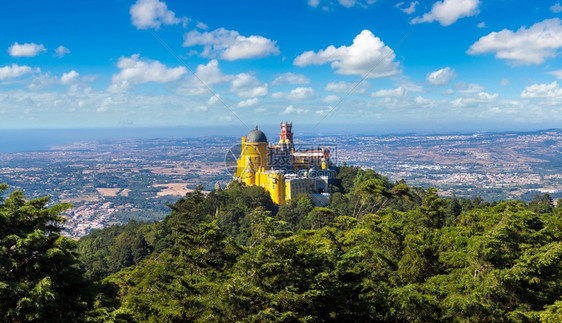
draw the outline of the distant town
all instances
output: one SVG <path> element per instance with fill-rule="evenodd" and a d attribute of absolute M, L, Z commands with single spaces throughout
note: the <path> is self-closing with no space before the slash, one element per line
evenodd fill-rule
<path fill-rule="evenodd" d="M 233 178 L 224 163 L 231 147 L 238 144 L 239 136 L 175 139 L 143 139 L 84 141 L 52 147 L 43 151 L 0 154 L 0 182 L 8 183 L 11 190 L 22 189 L 28 198 L 50 196 L 53 203 L 68 202 L 75 206 L 66 213 L 66 234 L 75 238 L 82 236 L 93 230 L 133 220 L 152 221 L 161 219 L 169 213 L 168 204 L 173 203 L 187 192 L 202 184 L 205 190 L 212 190 L 217 183 L 223 187 Z M 442 196 L 481 197 L 485 200 L 518 199 L 530 200 L 537 194 L 549 193 L 555 200 L 562 197 L 562 129 L 537 132 L 483 133 L 460 135 L 436 135 L 299 137 L 295 145 L 331 146 L 333 151 L 333 160 L 336 164 L 371 168 L 395 181 L 403 179 L 410 185 L 423 187 L 436 186 Z M 274 139 L 278 133 L 266 134 Z"/>

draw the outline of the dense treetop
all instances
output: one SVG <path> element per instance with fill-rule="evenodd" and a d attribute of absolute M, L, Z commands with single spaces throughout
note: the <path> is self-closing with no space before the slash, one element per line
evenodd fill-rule
<path fill-rule="evenodd" d="M 93 232 L 79 241 L 76 249 L 83 277 L 78 269 L 72 243 L 59 235 L 53 218 L 64 206 L 45 208 L 46 200 L 23 201 L 16 192 L 1 205 L 1 247 L 0 288 L 36 304 L 32 307 L 18 306 L 10 295 L 2 318 L 40 320 L 50 313 L 42 307 L 72 298 L 67 304 L 83 320 L 175 322 L 196 321 L 312 321 L 528 321 L 561 322 L 562 316 L 562 202 L 555 208 L 549 196 L 539 196 L 528 205 L 520 201 L 506 201 L 490 204 L 477 199 L 440 198 L 436 189 L 411 188 L 402 182 L 392 183 L 374 171 L 342 166 L 335 184 L 331 205 L 316 208 L 309 196 L 303 195 L 279 206 L 272 203 L 268 193 L 259 187 L 246 187 L 236 182 L 206 195 L 197 189 L 170 206 L 171 214 L 161 222 L 149 223 L 134 222 Z M 69 243 L 60 251 L 66 260 L 26 269 L 31 274 L 14 276 L 12 266 L 25 267 L 17 252 L 41 255 L 40 248 L 48 258 L 51 240 Z M 65 269 L 77 278 L 60 284 L 55 298 L 34 295 L 47 275 L 54 282 Z M 98 282 L 90 288 L 92 297 L 74 295 L 67 285 L 91 284 L 91 279 Z M 45 240 L 46 250 L 38 244 L 17 243 L 16 239 L 29 239 L 30 234 Z M 31 214 L 47 217 L 39 222 L 32 220 Z"/>

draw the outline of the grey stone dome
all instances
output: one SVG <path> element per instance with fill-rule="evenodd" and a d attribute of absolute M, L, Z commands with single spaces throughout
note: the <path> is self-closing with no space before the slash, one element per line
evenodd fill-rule
<path fill-rule="evenodd" d="M 246 140 L 246 142 L 251 143 L 266 142 L 267 144 L 267 138 L 265 134 L 261 131 L 257 129 L 259 128 L 257 126 L 247 135 Z"/>

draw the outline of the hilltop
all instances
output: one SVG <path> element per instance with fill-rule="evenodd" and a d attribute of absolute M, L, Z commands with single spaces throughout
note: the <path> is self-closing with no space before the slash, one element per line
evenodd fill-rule
<path fill-rule="evenodd" d="M 71 202 L 75 207 L 67 213 L 67 234 L 74 237 L 82 236 L 94 229 L 134 220 L 141 221 L 162 220 L 167 213 L 166 203 L 172 203 L 199 184 L 203 184 L 206 190 L 212 190 L 217 181 L 224 187 L 232 177 L 225 165 L 225 156 L 231 147 L 239 143 L 239 137 L 199 137 L 194 138 L 114 139 L 88 140 L 56 145 L 42 151 L 0 154 L 0 182 L 8 183 L 11 189 L 21 189 L 31 198 L 50 195 L 54 202 Z M 562 130 L 546 130 L 534 132 L 489 133 L 362 136 L 339 135 L 321 136 L 307 136 L 297 133 L 295 143 L 299 149 L 313 145 L 331 146 L 334 163 L 373 169 L 394 181 L 404 179 L 411 185 L 427 188 L 433 186 L 440 190 L 440 195 L 470 198 L 480 197 L 489 202 L 505 199 L 522 199 L 529 203 L 536 194 L 549 193 L 555 200 L 561 197 L 562 179 L 560 172 L 562 157 Z"/>
<path fill-rule="evenodd" d="M 171 213 L 160 222 L 127 224 L 94 231 L 75 244 L 58 234 L 61 217 L 52 217 L 64 209 L 64 205 L 45 210 L 46 199 L 24 202 L 20 193 L 13 193 L 0 207 L 1 220 L 10 225 L 2 225 L 0 285 L 3 290 L 0 312 L 4 320 L 17 321 L 23 318 L 72 320 L 140 322 L 217 321 L 453 321 L 525 320 L 555 322 L 562 316 L 562 208 L 553 206 L 552 197 L 537 195 L 530 204 L 520 201 L 484 202 L 479 199 L 450 198 L 442 199 L 434 188 L 424 189 L 411 187 L 402 182 L 393 182 L 371 170 L 343 166 L 339 170 L 331 204 L 326 207 L 315 207 L 307 194 L 277 206 L 263 188 L 233 182 L 226 187 L 203 195 L 199 188 L 170 205 Z M 75 279 L 69 280 L 56 272 L 70 271 Z M 70 251 L 76 247 L 78 258 Z M 28 220 L 17 215 L 29 214 Z M 18 300 L 28 300 L 25 307 Z M 47 225 L 49 230 L 37 231 Z"/>

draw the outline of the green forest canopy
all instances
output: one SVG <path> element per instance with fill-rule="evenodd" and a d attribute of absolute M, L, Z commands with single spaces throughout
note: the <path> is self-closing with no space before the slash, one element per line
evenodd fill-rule
<path fill-rule="evenodd" d="M 25 201 L 21 192 L 15 192 L 0 204 L 0 321 L 41 321 L 54 318 L 61 321 L 129 321 L 133 322 L 238 321 L 419 321 L 527 321 L 562 322 L 562 202 L 556 208 L 548 195 L 538 196 L 529 204 L 519 201 L 487 203 L 477 199 L 440 198 L 434 188 L 426 190 L 410 187 L 402 182 L 392 183 L 372 170 L 343 167 L 338 174 L 330 206 L 316 208 L 309 196 L 303 195 L 277 207 L 261 187 L 246 187 L 234 181 L 225 189 L 213 191 L 206 196 L 198 189 L 171 205 L 171 214 L 162 221 L 151 223 L 134 222 L 93 232 L 76 243 L 60 235 L 61 212 L 67 205 L 46 207 L 47 199 Z"/>

